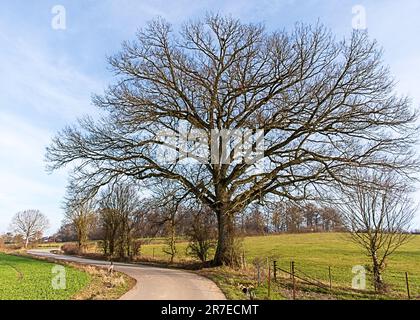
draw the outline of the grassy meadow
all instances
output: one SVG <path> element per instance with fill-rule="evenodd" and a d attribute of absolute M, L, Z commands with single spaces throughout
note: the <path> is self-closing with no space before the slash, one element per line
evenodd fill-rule
<path fill-rule="evenodd" d="M 347 235 L 342 233 L 312 233 L 310 234 L 289 234 L 249 237 L 244 237 L 243 242 L 243 249 L 248 266 L 252 266 L 255 259 L 276 260 L 279 267 L 285 270 L 290 270 L 290 262 L 294 260 L 297 274 L 307 275 L 325 283 L 329 283 L 329 266 L 331 268 L 333 287 L 351 287 L 353 278 L 352 267 L 359 265 L 366 266 L 369 262 L 368 258 L 360 248 L 348 240 Z M 417 235 L 408 243 L 403 246 L 389 258 L 384 276 L 384 280 L 390 285 L 391 290 L 404 295 L 406 291 L 405 278 L 405 272 L 408 272 L 411 293 L 413 297 L 420 296 L 420 236 Z M 159 239 L 141 247 L 142 256 L 150 257 L 154 255 L 155 259 L 169 259 L 163 251 L 165 243 Z M 187 242 L 181 241 L 177 244 L 179 260 L 191 260 L 186 254 Z M 367 289 L 373 289 L 368 275 L 367 275 Z M 279 278 L 288 276 L 284 273 L 278 271 Z"/>
<path fill-rule="evenodd" d="M 24 257 L 17 256 L 0 253 L 0 300 L 67 300 L 71 298 L 89 284 L 90 278 L 89 274 L 71 267 L 65 266 L 66 284 L 66 289 L 54 289 L 52 283 L 53 278 L 58 274 L 53 272 L 54 264 L 47 262 Z"/>

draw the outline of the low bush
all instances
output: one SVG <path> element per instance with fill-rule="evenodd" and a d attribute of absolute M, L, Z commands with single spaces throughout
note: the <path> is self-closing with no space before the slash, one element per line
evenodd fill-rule
<path fill-rule="evenodd" d="M 189 243 L 187 249 L 187 254 L 204 262 L 208 260 L 210 253 L 216 246 L 216 229 L 215 224 L 210 215 L 194 215 L 193 222 L 188 231 Z"/>
<path fill-rule="evenodd" d="M 61 251 L 65 252 L 63 253 L 66 254 L 71 255 L 75 255 L 79 254 L 79 249 L 77 245 L 75 244 L 65 244 L 61 246 Z"/>

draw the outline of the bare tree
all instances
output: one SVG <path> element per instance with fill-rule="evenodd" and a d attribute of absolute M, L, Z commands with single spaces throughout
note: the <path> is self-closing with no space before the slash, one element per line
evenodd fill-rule
<path fill-rule="evenodd" d="M 270 211 L 271 219 L 272 230 L 276 233 L 287 231 L 286 228 L 286 203 L 285 203 L 281 201 L 276 201 L 274 202 L 267 202 L 266 205 L 266 210 Z"/>
<path fill-rule="evenodd" d="M 67 223 L 69 222 L 64 221 L 60 228 L 53 236 L 54 240 L 58 242 L 69 242 L 76 241 L 77 239 L 77 235 L 74 227 L 72 223 Z"/>
<path fill-rule="evenodd" d="M 322 222 L 322 229 L 324 232 L 335 231 L 342 231 L 343 229 L 343 225 L 341 217 L 339 212 L 336 208 L 329 206 L 324 206 L 320 208 L 320 214 Z"/>
<path fill-rule="evenodd" d="M 169 180 L 167 180 L 155 185 L 151 188 L 153 192 L 152 198 L 149 202 L 151 207 L 153 207 L 155 212 L 159 212 L 155 219 L 154 223 L 163 227 L 166 238 L 166 247 L 164 247 L 163 251 L 170 256 L 170 262 L 173 263 L 174 259 L 178 252 L 176 243 L 177 233 L 177 228 L 179 224 L 183 219 L 185 211 L 182 205 L 187 200 L 190 193 L 185 191 L 176 184 Z"/>
<path fill-rule="evenodd" d="M 306 227 L 306 231 L 312 231 L 310 232 L 318 231 L 319 217 L 319 208 L 317 207 L 312 203 L 309 203 L 302 207 L 302 213 L 305 221 Z"/>
<path fill-rule="evenodd" d="M 15 234 L 22 236 L 24 240 L 24 245 L 27 249 L 29 242 L 30 242 L 41 238 L 43 233 L 48 228 L 49 224 L 47 217 L 38 210 L 26 210 L 16 214 L 13 218 L 11 224 L 11 228 Z"/>
<path fill-rule="evenodd" d="M 73 182 L 80 193 L 94 193 L 104 185 L 126 176 L 150 183 L 157 179 L 171 180 L 213 210 L 218 220 L 218 241 L 214 264 L 231 264 L 230 255 L 234 241 L 234 217 L 250 204 L 265 197 L 274 196 L 296 200 L 309 198 L 322 188 L 333 183 L 351 183 L 348 172 L 354 167 L 362 166 L 377 170 L 386 169 L 409 175 L 417 168 L 412 146 L 418 131 L 415 125 L 417 115 L 412 110 L 408 99 L 394 95 L 394 84 L 387 68 L 382 65 L 381 51 L 375 42 L 369 40 L 366 33 L 355 31 L 349 39 L 338 42 L 328 30 L 321 26 L 297 25 L 293 32 L 279 31 L 267 33 L 262 25 L 244 24 L 234 18 L 210 15 L 200 21 L 186 23 L 178 34 L 163 20 L 155 20 L 137 34 L 135 41 L 124 43 L 121 53 L 108 59 L 118 79 L 103 95 L 95 97 L 94 103 L 106 113 L 100 120 L 82 119 L 78 125 L 64 129 L 47 150 L 47 160 L 52 171 L 74 162 Z M 162 132 L 176 137 L 191 138 L 188 148 L 196 141 L 197 153 L 162 138 Z M 234 132 L 245 129 L 244 139 L 231 144 L 223 143 L 223 131 Z M 191 161 L 168 161 L 167 156 L 173 150 L 180 157 L 189 157 Z M 259 152 L 262 134 L 248 134 L 257 128 L 263 130 L 264 153 Z M 241 157 L 235 155 L 244 140 L 251 141 Z M 200 156 L 203 152 L 212 156 Z"/>
<path fill-rule="evenodd" d="M 268 232 L 267 226 L 266 226 L 264 218 L 263 213 L 260 209 L 259 206 L 251 206 L 250 209 L 245 218 L 244 225 L 245 230 L 246 234 L 257 235 L 263 234 L 267 232 Z"/>
<path fill-rule="evenodd" d="M 135 239 L 136 217 L 140 208 L 140 199 L 137 191 L 135 187 L 127 183 L 121 183 L 109 187 L 101 195 L 99 202 L 99 212 L 100 222 L 104 230 L 104 252 L 112 257 L 116 252 L 120 259 L 132 258 L 136 253 Z"/>
<path fill-rule="evenodd" d="M 96 218 L 95 213 L 95 209 L 94 204 L 92 200 L 79 199 L 75 197 L 69 196 L 65 204 L 65 220 L 69 223 L 71 223 L 76 232 L 77 238 L 78 251 L 81 252 L 85 251 L 89 237 L 90 230 L 94 223 Z"/>
<path fill-rule="evenodd" d="M 104 252 L 105 256 L 113 257 L 115 252 L 118 233 L 120 228 L 120 219 L 119 214 L 116 210 L 111 208 L 105 207 L 101 204 L 98 211 L 99 219 L 99 223 L 103 231 L 102 248 Z"/>
<path fill-rule="evenodd" d="M 215 218 L 210 209 L 205 207 L 203 209 L 202 207 L 196 208 L 192 207 L 187 209 L 190 211 L 190 222 L 189 227 L 187 231 L 189 242 L 187 249 L 187 253 L 191 256 L 198 258 L 203 263 L 207 261 L 211 250 L 215 248 L 216 241 L 217 229 Z"/>
<path fill-rule="evenodd" d="M 366 253 L 371 260 L 374 286 L 376 291 L 384 291 L 386 288 L 382 277 L 382 273 L 385 268 L 387 258 L 410 239 L 409 227 L 416 211 L 412 201 L 409 196 L 409 189 L 392 175 L 365 173 L 362 174 L 358 173 L 356 178 L 358 183 L 350 187 L 343 187 L 340 194 L 342 201 L 339 207 L 341 213 L 343 217 L 343 221 L 353 241 L 364 249 Z"/>

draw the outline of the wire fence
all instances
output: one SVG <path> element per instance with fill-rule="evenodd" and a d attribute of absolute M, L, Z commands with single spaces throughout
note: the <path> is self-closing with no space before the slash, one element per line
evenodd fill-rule
<path fill-rule="evenodd" d="M 267 281 L 268 294 L 280 286 L 291 290 L 292 299 L 296 299 L 298 291 L 307 291 L 308 287 L 316 287 L 318 292 L 334 295 L 350 295 L 350 296 L 371 294 L 375 295 L 377 294 L 371 272 L 366 268 L 363 275 L 363 281 L 357 286 L 353 285 L 356 276 L 352 270 L 347 267 L 339 266 L 341 267 L 328 266 L 307 262 L 300 264 L 294 261 L 278 260 L 271 260 L 267 258 L 265 263 L 260 259 L 253 262 L 255 269 L 255 278 L 258 286 Z M 386 285 L 386 295 L 401 299 L 420 299 L 420 275 L 409 272 L 393 272 L 385 272 L 382 277 L 383 281 Z"/>

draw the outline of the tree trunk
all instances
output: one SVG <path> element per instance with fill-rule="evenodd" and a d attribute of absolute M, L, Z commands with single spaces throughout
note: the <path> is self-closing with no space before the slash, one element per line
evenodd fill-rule
<path fill-rule="evenodd" d="M 109 255 L 112 257 L 114 255 L 115 249 L 114 250 L 115 246 L 115 239 L 113 235 L 112 237 L 109 241 Z"/>
<path fill-rule="evenodd" d="M 236 260 L 235 258 L 236 254 L 234 244 L 234 238 L 235 234 L 234 229 L 234 219 L 233 215 L 229 215 L 223 212 L 217 212 L 218 226 L 218 241 L 215 256 L 213 261 L 213 265 L 217 266 L 221 265 L 236 266 Z"/>
<path fill-rule="evenodd" d="M 83 253 L 84 252 L 83 248 L 83 244 L 81 240 L 78 240 L 78 249 L 79 253 Z"/>
<path fill-rule="evenodd" d="M 175 226 L 174 217 L 172 217 L 171 224 L 170 229 L 171 227 L 170 233 L 171 231 L 169 242 L 170 249 L 169 247 L 170 253 L 170 263 L 172 263 L 174 262 L 174 258 L 176 254 L 176 243 L 175 239 L 176 237 L 176 233 Z"/>
<path fill-rule="evenodd" d="M 381 267 L 378 262 L 378 260 L 376 256 L 376 254 L 374 254 L 372 258 L 373 258 L 373 279 L 375 291 L 380 293 L 385 291 L 385 285 L 382 278 Z"/>

